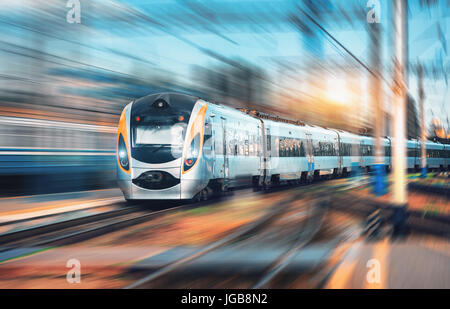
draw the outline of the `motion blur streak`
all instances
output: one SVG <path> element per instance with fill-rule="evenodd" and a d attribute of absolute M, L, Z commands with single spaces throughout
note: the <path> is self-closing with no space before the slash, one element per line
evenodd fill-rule
<path fill-rule="evenodd" d="M 41 193 L 112 186 L 114 182 L 115 131 L 122 108 L 133 99 L 157 92 L 178 91 L 222 102 L 235 107 L 246 107 L 302 120 L 308 123 L 356 132 L 373 132 L 374 114 L 370 101 L 369 73 L 362 64 L 370 64 L 369 37 L 366 1 L 311 0 L 274 0 L 166 1 L 98 0 L 80 1 L 79 23 L 71 18 L 71 9 L 66 0 L 0 0 L 0 148 L 0 195 Z M 433 94 L 428 95 L 425 119 L 427 124 L 438 114 L 439 134 L 446 137 L 445 122 L 449 115 L 445 105 L 448 65 L 445 36 L 449 11 L 445 1 L 439 2 L 410 1 L 410 59 L 422 58 L 424 67 L 425 93 L 432 87 Z M 385 78 L 392 69 L 390 43 L 389 1 L 380 1 L 381 49 L 383 53 L 379 70 Z M 419 131 L 415 104 L 416 66 L 409 63 L 409 76 L 411 88 L 408 113 L 408 135 L 415 138 Z M 389 88 L 383 87 L 385 118 L 389 119 Z M 442 48 L 429 49 L 423 38 L 441 42 Z M 323 29 L 327 30 L 342 46 L 325 34 Z M 384 134 L 390 135 L 388 126 Z"/>

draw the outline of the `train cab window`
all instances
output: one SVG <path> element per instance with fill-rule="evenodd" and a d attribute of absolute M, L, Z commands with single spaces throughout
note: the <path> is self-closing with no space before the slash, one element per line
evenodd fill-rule
<path fill-rule="evenodd" d="M 203 146 L 204 154 L 206 155 L 210 155 L 212 154 L 213 146 L 212 125 L 209 123 L 205 123 L 203 141 Z"/>

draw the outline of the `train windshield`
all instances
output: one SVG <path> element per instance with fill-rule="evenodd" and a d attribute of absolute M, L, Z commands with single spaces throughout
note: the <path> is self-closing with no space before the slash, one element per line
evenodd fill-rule
<path fill-rule="evenodd" d="M 184 118 L 184 116 L 173 115 L 172 117 L 166 116 L 164 119 L 150 115 L 146 117 L 142 117 L 146 120 L 140 120 L 141 123 L 135 121 L 132 125 L 132 156 L 139 161 L 149 163 L 163 163 L 172 161 L 181 157 L 182 155 L 184 140 L 187 126 L 187 122 L 178 120 Z"/>
<path fill-rule="evenodd" d="M 133 145 L 134 147 L 150 145 L 164 145 L 169 146 L 182 147 L 183 145 L 187 123 L 182 123 L 170 124 L 159 124 L 157 123 L 145 125 L 139 125 L 134 128 L 134 135 Z"/>
<path fill-rule="evenodd" d="M 183 148 L 186 131 L 190 116 L 195 101 L 188 96 L 179 96 L 171 94 L 157 97 L 151 96 L 144 98 L 144 100 L 137 101 L 133 104 L 131 116 L 131 145 L 132 147 L 131 156 L 137 160 L 142 162 L 154 164 L 170 162 L 181 157 Z"/>

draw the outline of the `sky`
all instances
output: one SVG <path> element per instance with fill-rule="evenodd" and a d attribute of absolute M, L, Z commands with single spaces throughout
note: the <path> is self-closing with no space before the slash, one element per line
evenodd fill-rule
<path fill-rule="evenodd" d="M 273 81 L 289 83 L 289 79 L 280 79 L 280 68 L 276 62 L 289 60 L 299 67 L 310 66 L 311 62 L 326 63 L 333 61 L 358 66 L 345 51 L 335 45 L 317 28 L 309 24 L 323 48 L 323 53 L 317 52 L 314 40 L 305 40 L 305 36 L 290 22 L 288 17 L 294 15 L 304 22 L 308 20 L 296 7 L 306 8 L 304 1 L 284 0 L 268 0 L 254 1 L 242 0 L 200 1 L 194 0 L 186 2 L 179 0 L 156 1 L 132 0 L 81 0 L 81 24 L 69 24 L 65 22 L 67 10 L 65 0 L 37 1 L 26 0 L 10 1 L 0 0 L 0 27 L 4 41 L 23 47 L 32 47 L 38 44 L 31 34 L 44 33 L 45 43 L 37 46 L 55 56 L 96 67 L 127 74 L 163 74 L 171 75 L 176 82 L 193 86 L 192 65 L 210 67 L 224 59 L 241 59 L 262 67 Z M 419 60 L 431 65 L 449 67 L 449 59 L 446 35 L 449 31 L 450 6 L 448 0 L 438 0 L 438 4 L 428 9 L 420 6 L 419 0 L 410 0 L 409 5 L 409 60 L 415 63 Z M 366 0 L 324 0 L 318 9 L 324 12 L 319 22 L 342 44 L 364 63 L 369 64 L 369 44 L 367 36 L 365 15 L 370 9 Z M 427 123 L 436 115 L 445 123 L 450 114 L 447 84 L 444 77 L 427 76 L 424 81 L 426 97 L 425 107 Z M 380 0 L 380 25 L 382 29 L 382 42 L 383 74 L 388 81 L 393 77 L 390 68 L 393 56 L 391 14 L 391 0 Z M 0 74 L 24 74 L 14 66 L 18 54 L 0 52 Z M 417 76 L 412 73 L 409 77 L 409 93 L 417 99 Z M 277 86 L 298 87 L 292 79 L 289 84 Z M 336 70 L 332 73 L 341 78 L 341 73 Z"/>

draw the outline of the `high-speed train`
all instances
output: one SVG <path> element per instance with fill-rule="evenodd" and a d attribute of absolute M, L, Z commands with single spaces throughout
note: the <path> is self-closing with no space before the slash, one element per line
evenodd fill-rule
<path fill-rule="evenodd" d="M 187 199 L 205 199 L 212 194 L 223 192 L 236 187 L 252 185 L 256 190 L 288 182 L 307 181 L 325 175 L 340 175 L 345 174 L 356 168 L 370 169 L 374 164 L 374 140 L 370 137 L 357 135 L 342 131 L 313 126 L 267 114 L 241 109 L 236 109 L 210 102 L 193 96 L 176 93 L 163 93 L 149 95 L 131 102 L 124 108 L 119 121 L 117 140 L 117 172 L 119 185 L 127 200 L 156 199 L 172 200 Z M 427 166 L 431 169 L 448 169 L 450 164 L 450 145 L 427 142 Z M 407 142 L 408 168 L 418 168 L 420 164 L 420 142 L 411 140 Z M 383 163 L 387 170 L 391 166 L 391 143 L 389 138 L 383 139 L 384 152 Z"/>

